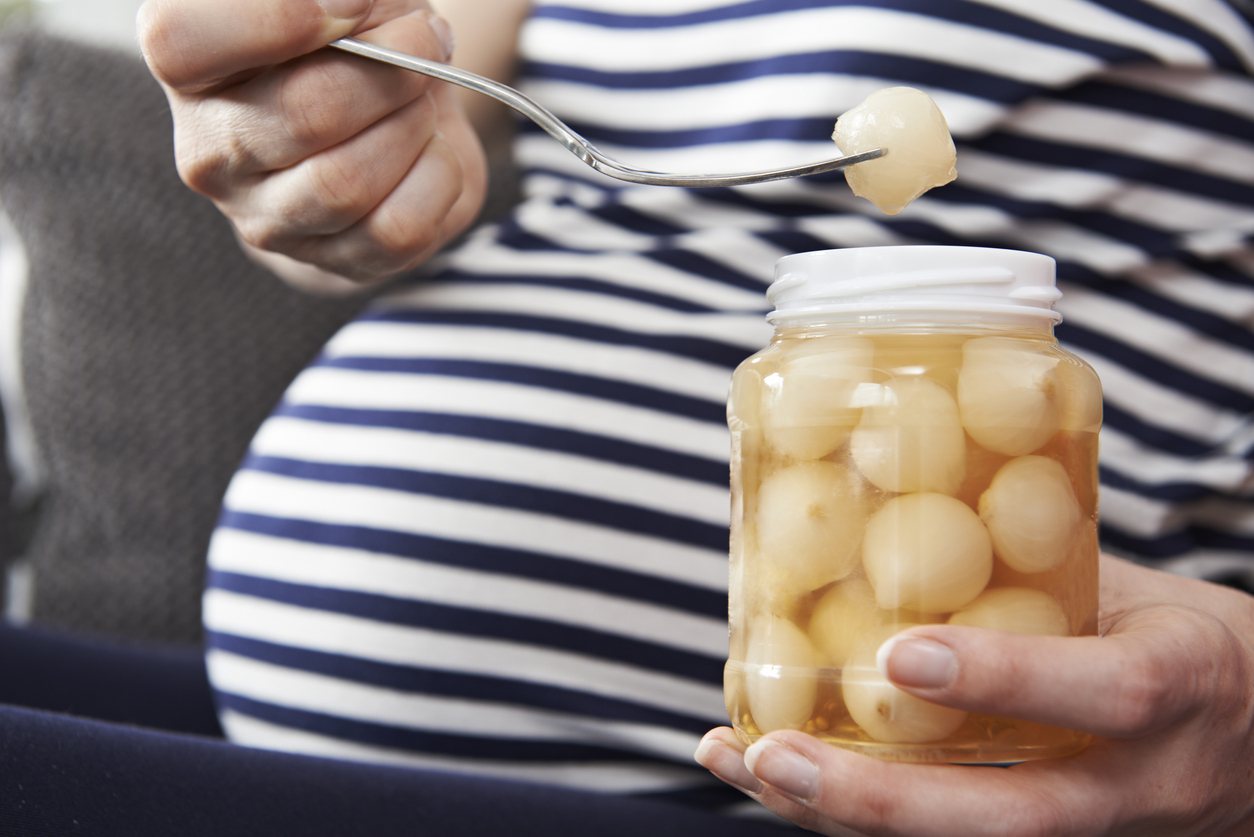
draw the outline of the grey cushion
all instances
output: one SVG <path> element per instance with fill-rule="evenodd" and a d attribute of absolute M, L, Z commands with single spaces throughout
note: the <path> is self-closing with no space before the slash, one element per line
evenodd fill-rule
<path fill-rule="evenodd" d="M 199 605 L 205 553 L 223 492 L 253 433 L 290 381 L 334 331 L 362 307 L 363 299 L 322 299 L 294 292 L 241 255 L 228 225 L 209 202 L 184 188 L 174 170 L 170 115 L 164 96 L 138 58 L 30 32 L 9 32 L 0 41 L 0 197 L 28 249 L 32 273 L 23 321 L 23 364 L 31 417 L 48 473 L 48 489 L 28 553 L 35 568 L 34 620 L 41 624 L 146 640 L 196 641 L 200 633 Z"/>

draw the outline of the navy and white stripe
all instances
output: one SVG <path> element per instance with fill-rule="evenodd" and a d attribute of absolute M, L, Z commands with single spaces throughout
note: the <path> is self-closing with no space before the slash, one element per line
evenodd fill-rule
<path fill-rule="evenodd" d="M 243 744 L 724 804 L 738 798 L 690 762 L 702 731 L 724 721 L 720 674 L 726 651 L 727 438 L 723 406 L 730 369 L 768 340 L 763 293 L 776 258 L 800 250 L 902 243 L 969 244 L 1034 249 L 1057 257 L 1063 290 L 1061 340 L 1096 366 L 1107 389 L 1101 465 L 1105 546 L 1188 574 L 1254 578 L 1254 26 L 1223 0 L 990 1 L 573 0 L 538 3 L 522 34 L 523 86 L 608 153 L 633 166 L 702 173 L 829 157 L 832 118 L 884 85 L 921 86 L 944 109 L 959 145 L 959 179 L 890 219 L 849 194 L 839 174 L 745 188 L 695 191 L 629 186 L 598 176 L 545 135 L 524 125 L 517 144 L 526 198 L 504 223 L 482 230 L 339 334 L 291 387 L 232 484 L 211 550 L 205 606 L 209 667 L 228 733 Z"/>

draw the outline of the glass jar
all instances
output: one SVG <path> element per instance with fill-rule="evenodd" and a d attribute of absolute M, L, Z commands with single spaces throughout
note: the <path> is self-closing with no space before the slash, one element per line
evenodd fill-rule
<path fill-rule="evenodd" d="M 725 702 L 735 730 L 747 743 L 774 729 L 799 729 L 842 747 L 892 760 L 999 764 L 1066 755 L 1084 748 L 1089 736 L 1040 724 L 949 709 L 910 696 L 888 683 L 876 668 L 876 651 L 893 633 L 919 624 L 950 623 L 1037 634 L 1095 635 L 1098 603 L 1097 440 L 1101 419 L 1100 383 L 1090 366 L 1060 347 L 1054 337 L 1054 261 L 1039 254 L 982 248 L 920 246 L 863 248 L 797 254 L 780 259 L 771 289 L 773 341 L 735 370 L 727 412 L 733 441 L 729 659 L 725 672 Z"/>

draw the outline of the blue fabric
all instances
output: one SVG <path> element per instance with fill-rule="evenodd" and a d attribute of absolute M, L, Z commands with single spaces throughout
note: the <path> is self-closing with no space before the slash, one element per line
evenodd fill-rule
<path fill-rule="evenodd" d="M 199 646 L 159 647 L 117 644 L 102 640 L 0 624 L 0 703 L 48 710 L 107 721 L 207 736 L 222 737 L 205 670 L 202 650 Z"/>
<path fill-rule="evenodd" d="M 0 834 L 93 837 L 164 835 L 228 837 L 291 835 L 341 837 L 403 835 L 484 835 L 501 833 L 517 837 L 583 834 L 611 837 L 618 835 L 761 837 L 781 833 L 771 824 L 733 820 L 662 802 L 575 792 L 550 787 L 253 750 L 210 739 L 141 729 L 4 705 L 0 712 Z"/>
<path fill-rule="evenodd" d="M 221 741 L 199 649 L 158 649 L 111 645 L 107 642 L 4 626 L 0 630 L 0 706 L 0 836 L 97 837 L 285 835 L 351 837 L 355 835 L 545 835 L 718 835 L 722 837 L 763 837 L 780 833 L 776 825 L 736 820 L 654 800 L 573 792 L 550 787 L 248 749 Z"/>

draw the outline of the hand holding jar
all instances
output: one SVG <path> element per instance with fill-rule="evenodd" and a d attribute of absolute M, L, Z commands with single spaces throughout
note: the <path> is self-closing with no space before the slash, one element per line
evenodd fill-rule
<path fill-rule="evenodd" d="M 1009 768 L 891 762 L 834 747 L 803 732 L 784 730 L 770 733 L 748 748 L 728 727 L 711 731 L 698 749 L 697 761 L 782 816 L 813 830 L 830 835 L 868 834 L 931 837 L 974 834 L 1159 835 L 1250 834 L 1254 819 L 1254 598 L 1235 590 L 1140 567 L 1105 555 L 1101 563 L 1101 638 L 1036 636 L 977 628 L 936 625 L 911 628 L 881 657 L 886 676 L 903 694 L 958 711 L 1029 719 L 1037 723 L 1080 730 L 1097 737 L 1084 752 L 1069 758 L 1025 762 Z"/>
<path fill-rule="evenodd" d="M 697 752 L 699 763 L 793 822 L 829 834 L 950 835 L 995 834 L 1246 833 L 1254 823 L 1254 599 L 1237 591 L 1148 570 L 1098 554 L 1096 448 L 1101 415 L 1099 383 L 1086 364 L 1059 348 L 1052 335 L 1053 263 L 1032 253 L 916 246 L 813 253 L 782 259 L 772 289 L 776 339 L 737 369 L 728 406 L 732 438 L 731 644 L 724 689 L 733 726 L 708 733 Z"/>

